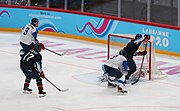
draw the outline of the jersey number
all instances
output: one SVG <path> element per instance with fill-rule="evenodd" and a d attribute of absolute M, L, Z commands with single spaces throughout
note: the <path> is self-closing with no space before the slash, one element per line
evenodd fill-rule
<path fill-rule="evenodd" d="M 28 52 L 24 57 L 23 60 L 28 61 L 29 61 L 29 59 L 33 58 L 35 55 L 32 53 Z"/>
<path fill-rule="evenodd" d="M 28 26 L 24 31 L 24 33 L 22 34 L 27 35 L 28 32 L 30 28 Z"/>

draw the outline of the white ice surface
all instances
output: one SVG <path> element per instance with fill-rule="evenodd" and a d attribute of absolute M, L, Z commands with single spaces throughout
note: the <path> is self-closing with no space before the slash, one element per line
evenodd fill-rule
<path fill-rule="evenodd" d="M 32 80 L 30 86 L 33 90 L 33 93 L 28 95 L 22 93 L 22 89 L 25 77 L 21 71 L 19 67 L 19 52 L 20 48 L 19 43 L 19 33 L 0 32 L 0 78 L 0 111 L 141 111 L 180 111 L 180 70 L 175 70 L 176 74 L 173 74 L 173 70 L 163 70 L 170 73 L 168 77 L 164 79 L 160 80 L 147 81 L 143 81 L 133 86 L 127 86 L 126 89 L 130 92 L 126 95 L 117 95 L 116 90 L 108 88 L 104 85 L 99 86 L 96 82 L 98 76 L 102 74 L 101 68 L 103 58 L 105 54 L 102 52 L 106 51 L 106 46 L 95 44 L 90 44 L 86 42 L 82 42 L 78 41 L 40 35 L 39 38 L 40 41 L 48 41 L 46 45 L 48 49 L 57 50 L 68 49 L 83 48 L 92 49 L 87 51 L 73 54 L 70 50 L 67 55 L 61 56 L 56 55 L 48 51 L 42 51 L 43 61 L 43 69 L 48 79 L 61 89 L 69 88 L 69 92 L 60 92 L 45 80 L 43 80 L 44 88 L 47 93 L 47 96 L 43 98 L 39 98 L 37 93 L 37 89 L 35 80 Z M 170 66 L 180 66 L 180 59 L 178 58 L 175 59 L 170 57 L 158 56 L 158 60 L 160 60 L 169 63 L 160 67 L 162 68 Z M 103 57 L 98 59 L 97 55 L 92 54 L 97 52 L 101 52 L 103 53 L 97 53 Z M 64 51 L 58 51 L 58 53 L 62 53 Z M 66 44 L 64 45 L 56 45 L 58 44 Z"/>

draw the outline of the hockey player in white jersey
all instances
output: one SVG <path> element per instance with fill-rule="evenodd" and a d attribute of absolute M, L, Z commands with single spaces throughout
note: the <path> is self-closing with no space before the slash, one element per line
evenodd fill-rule
<path fill-rule="evenodd" d="M 102 69 L 104 73 L 103 72 L 103 76 L 100 77 L 100 81 L 103 82 L 107 81 L 108 83 L 108 87 L 117 87 L 117 91 L 121 93 L 127 93 L 126 89 L 125 91 L 124 88 L 124 84 L 125 86 L 124 80 L 125 82 L 125 77 L 128 73 L 128 66 L 127 62 L 128 63 L 125 57 L 121 55 L 116 55 L 114 56 L 107 61 L 108 62 L 102 65 Z"/>
<path fill-rule="evenodd" d="M 33 48 L 34 46 L 34 44 L 39 43 L 38 39 L 37 38 L 38 30 L 37 28 L 39 24 L 39 20 L 37 18 L 33 18 L 31 21 L 31 23 L 26 25 L 27 26 L 23 27 L 22 32 L 20 38 L 20 44 L 25 52 L 26 51 L 27 51 Z M 45 48 L 44 46 L 41 42 L 42 47 L 43 51 Z"/>

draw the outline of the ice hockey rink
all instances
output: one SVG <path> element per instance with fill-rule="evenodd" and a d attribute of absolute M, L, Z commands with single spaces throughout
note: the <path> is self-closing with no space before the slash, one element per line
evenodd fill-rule
<path fill-rule="evenodd" d="M 165 78 L 151 81 L 141 81 L 134 85 L 130 85 L 125 87 L 129 94 L 123 95 L 117 94 L 115 89 L 111 88 L 107 88 L 106 85 L 98 85 L 97 82 L 98 76 L 102 75 L 101 66 L 104 60 L 106 60 L 106 46 L 101 44 L 92 43 L 84 42 L 76 40 L 47 36 L 43 35 L 39 35 L 38 39 L 44 43 L 46 47 L 60 53 L 67 51 L 66 55 L 59 56 L 46 50 L 42 51 L 41 53 L 43 57 L 43 69 L 47 78 L 56 85 L 59 89 L 64 89 L 68 88 L 70 90 L 66 92 L 60 92 L 48 82 L 44 78 L 43 80 L 44 88 L 47 93 L 47 97 L 39 98 L 38 96 L 36 84 L 36 80 L 32 80 L 30 86 L 33 90 L 33 94 L 23 94 L 22 90 L 25 77 L 21 71 L 19 67 L 19 62 L 20 58 L 19 53 L 20 48 L 19 43 L 19 37 L 20 33 L 0 32 L 0 63 L 1 61 L 0 74 L 1 79 L 0 82 L 0 110 L 3 111 L 141 111 L 180 111 L 180 58 L 167 56 L 157 55 L 157 59 L 161 64 L 158 68 L 169 75 Z"/>

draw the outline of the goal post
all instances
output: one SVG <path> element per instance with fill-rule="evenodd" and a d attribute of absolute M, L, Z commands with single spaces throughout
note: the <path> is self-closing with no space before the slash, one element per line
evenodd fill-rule
<path fill-rule="evenodd" d="M 147 55 L 145 57 L 145 61 L 143 65 L 143 72 L 145 73 L 145 77 L 143 78 L 147 78 L 149 80 L 155 79 L 162 78 L 166 76 L 167 75 L 163 73 L 159 70 L 157 68 L 155 57 L 155 50 L 154 43 L 154 39 L 152 36 L 151 38 L 148 42 Z M 107 59 L 111 58 L 109 57 L 114 55 L 116 54 L 119 54 L 119 51 L 125 47 L 128 43 L 130 40 L 134 39 L 135 35 L 127 34 L 108 34 L 108 38 L 107 42 L 108 40 L 107 47 Z M 138 70 L 139 68 L 141 63 L 140 61 L 142 60 L 142 56 L 134 56 L 134 59 L 136 63 L 137 67 Z M 144 50 L 144 47 L 143 42 L 139 49 L 140 50 Z"/>

